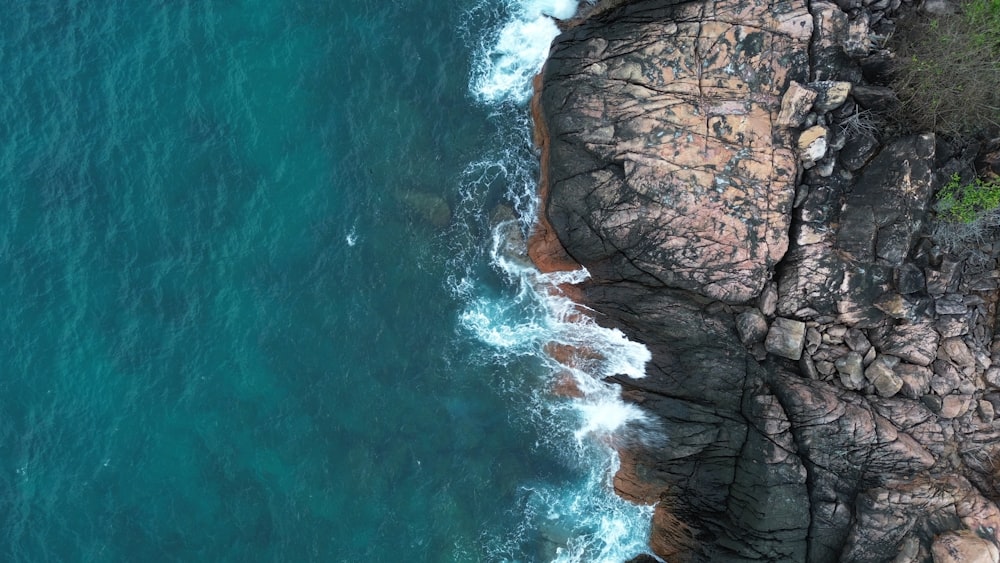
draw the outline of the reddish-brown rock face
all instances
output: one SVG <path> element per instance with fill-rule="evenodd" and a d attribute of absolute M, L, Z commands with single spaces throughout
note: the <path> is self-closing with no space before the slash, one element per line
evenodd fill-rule
<path fill-rule="evenodd" d="M 804 80 L 813 19 L 802 2 L 717 2 L 667 5 L 663 2 L 635 4 L 609 22 L 590 22 L 566 32 L 554 46 L 544 73 L 544 84 L 536 114 L 543 137 L 543 192 L 548 194 L 547 214 L 532 246 L 552 249 L 552 227 L 574 260 L 588 267 L 598 279 L 625 279 L 693 290 L 727 302 L 744 302 L 759 294 L 772 266 L 785 254 L 797 164 L 788 130 L 775 124 L 783 90 L 791 79 Z M 533 256 L 546 267 L 551 252 L 536 251 Z"/>
<path fill-rule="evenodd" d="M 670 561 L 916 562 L 959 552 L 963 560 L 996 560 L 1000 530 L 1000 339 L 995 335 L 1000 281 L 1000 244 L 991 243 L 945 253 L 924 235 L 945 146 L 930 133 L 876 142 L 872 134 L 837 121 L 858 113 L 852 104 L 873 94 L 850 57 L 866 53 L 869 6 L 849 16 L 834 4 L 817 0 L 807 3 L 748 0 L 641 0 L 583 22 L 556 40 L 533 102 L 542 156 L 543 217 L 529 247 L 537 266 L 547 270 L 587 266 L 594 279 L 574 289 L 600 322 L 615 326 L 652 351 L 645 379 L 614 376 L 625 397 L 658 418 L 657 439 L 621 437 L 622 462 L 613 484 L 623 498 L 655 505 L 650 549 Z M 585 358 L 585 351 L 551 350 L 570 365 Z"/>

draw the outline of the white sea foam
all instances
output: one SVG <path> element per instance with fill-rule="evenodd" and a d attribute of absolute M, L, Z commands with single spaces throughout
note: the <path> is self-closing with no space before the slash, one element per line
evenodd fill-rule
<path fill-rule="evenodd" d="M 541 274 L 524 256 L 524 241 L 537 214 L 537 161 L 530 140 L 531 123 L 521 105 L 531 93 L 530 78 L 539 71 L 558 32 L 554 19 L 570 19 L 578 7 L 575 0 L 501 0 L 502 20 L 478 47 L 469 91 L 480 101 L 496 109 L 490 120 L 498 127 L 498 141 L 490 152 L 467 166 L 456 213 L 469 219 L 465 240 L 484 239 L 474 233 L 487 222 L 482 202 L 501 188 L 520 219 L 504 221 L 491 230 L 490 244 L 461 244 L 454 256 L 455 275 L 448 283 L 466 305 L 459 318 L 461 326 L 484 345 L 491 360 L 505 366 L 520 358 L 533 357 L 544 370 L 530 393 L 528 415 L 545 442 L 536 445 L 564 457 L 565 464 L 579 469 L 583 478 L 566 483 L 533 483 L 524 487 L 524 522 L 509 538 L 494 538 L 489 542 L 490 560 L 517 561 L 524 557 L 519 544 L 525 541 L 546 545 L 544 559 L 564 563 L 626 560 L 647 549 L 651 507 L 631 504 L 616 495 L 610 482 L 620 462 L 613 446 L 626 433 L 633 435 L 651 430 L 651 422 L 639 408 L 622 400 L 619 388 L 604 381 L 609 376 L 643 377 L 651 355 L 644 345 L 631 341 L 620 331 L 599 326 L 580 305 L 561 292 L 560 285 L 581 283 L 589 277 L 587 270 Z M 505 291 L 491 290 L 472 264 L 488 261 L 508 282 Z M 561 364 L 550 354 L 552 345 L 578 351 L 568 365 Z M 554 386 L 568 383 L 583 396 L 573 400 L 552 394 Z M 509 388 L 524 393 L 524 382 L 516 381 Z M 480 6 L 486 12 L 498 6 L 495 1 Z"/>
<path fill-rule="evenodd" d="M 640 434 L 651 431 L 651 421 L 641 409 L 622 400 L 619 387 L 603 382 L 604 377 L 622 374 L 642 378 L 651 355 L 645 346 L 627 339 L 621 331 L 600 326 L 559 289 L 560 284 L 582 282 L 590 275 L 584 270 L 543 274 L 522 259 L 509 254 L 511 241 L 508 229 L 521 226 L 504 223 L 495 228 L 489 254 L 493 264 L 507 278 L 514 291 L 506 295 L 491 295 L 484 291 L 466 293 L 467 305 L 460 318 L 461 325 L 489 348 L 502 365 L 518 357 L 533 356 L 547 369 L 530 400 L 531 417 L 547 441 L 540 446 L 563 454 L 568 465 L 583 468 L 587 476 L 581 481 L 556 484 L 534 484 L 525 492 L 525 522 L 515 537 L 498 539 L 490 549 L 495 560 L 515 561 L 518 543 L 532 537 L 551 548 L 544 559 L 564 563 L 626 560 L 647 549 L 649 523 L 653 507 L 633 505 L 614 494 L 610 481 L 619 463 L 613 446 L 623 433 Z M 545 349 L 555 343 L 584 351 L 570 367 L 559 363 Z M 570 399 L 553 396 L 552 389 L 560 379 L 569 377 L 582 398 Z"/>
<path fill-rule="evenodd" d="M 551 42 L 560 32 L 554 19 L 569 19 L 576 13 L 579 3 L 575 0 L 507 0 L 506 6 L 511 16 L 495 34 L 485 39 L 479 50 L 472 79 L 471 90 L 480 102 L 495 103 L 506 101 L 523 102 L 531 95 L 531 78 L 539 71 L 547 56 Z"/>

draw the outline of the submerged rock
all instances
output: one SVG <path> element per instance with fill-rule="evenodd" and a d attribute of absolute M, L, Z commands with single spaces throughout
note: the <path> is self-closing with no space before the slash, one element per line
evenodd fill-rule
<path fill-rule="evenodd" d="M 420 191 L 406 191 L 399 194 L 400 199 L 412 213 L 422 220 L 437 228 L 447 227 L 451 219 L 451 210 L 446 200 L 438 195 Z"/>

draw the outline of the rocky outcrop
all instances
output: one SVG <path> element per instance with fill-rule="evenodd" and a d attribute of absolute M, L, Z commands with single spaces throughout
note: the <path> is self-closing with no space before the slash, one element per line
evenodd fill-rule
<path fill-rule="evenodd" d="M 796 157 L 789 142 L 775 143 L 775 138 L 791 137 L 790 129 L 773 124 L 781 107 L 781 88 L 790 80 L 807 79 L 807 45 L 812 33 L 812 18 L 802 3 L 677 3 L 636 3 L 615 19 L 628 25 L 581 25 L 565 33 L 551 52 L 539 103 L 545 114 L 548 198 L 547 217 L 570 256 L 600 278 L 698 290 L 724 302 L 743 302 L 758 294 L 770 270 L 786 253 L 790 210 L 794 195 Z"/>
<path fill-rule="evenodd" d="M 856 3 L 712 0 L 640 0 L 580 23 L 556 39 L 533 102 L 542 161 L 543 218 L 529 249 L 537 265 L 550 269 L 584 264 L 594 276 L 577 294 L 605 321 L 648 346 L 653 355 L 644 379 L 615 376 L 625 398 L 659 416 L 659 437 L 625 444 L 614 486 L 624 498 L 656 505 L 650 548 L 668 561 L 996 561 L 1000 527 L 1000 421 L 1000 339 L 995 338 L 1000 242 L 944 249 L 927 237 L 931 198 L 942 174 L 956 161 L 946 143 L 927 133 L 880 142 L 862 120 L 865 105 L 886 95 L 862 77 L 876 75 L 887 54 L 870 52 L 872 22 L 884 26 L 899 3 L 884 2 L 880 12 Z"/>

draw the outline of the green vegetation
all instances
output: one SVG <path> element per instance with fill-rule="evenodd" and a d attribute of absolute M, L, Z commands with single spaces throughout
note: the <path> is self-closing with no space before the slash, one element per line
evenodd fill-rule
<path fill-rule="evenodd" d="M 983 215 L 994 212 L 1000 205 L 1000 184 L 995 181 L 985 181 L 977 177 L 973 182 L 962 185 L 959 173 L 954 173 L 949 181 L 937 194 L 937 207 L 940 218 L 946 221 L 968 224 L 973 223 Z"/>
<path fill-rule="evenodd" d="M 994 180 L 987 181 L 977 177 L 971 182 L 963 183 L 958 173 L 951 176 L 949 181 L 938 191 L 936 207 L 938 217 L 933 230 L 933 238 L 946 247 L 954 247 L 972 241 L 981 241 L 987 239 L 1000 224 L 1000 181 Z"/>
<path fill-rule="evenodd" d="M 900 21 L 892 46 L 897 58 L 896 73 L 892 85 L 900 99 L 900 120 L 911 124 L 913 128 L 957 135 L 974 134 L 991 125 L 1000 125 L 1000 0 L 967 0 L 960 2 L 958 13 L 933 16 L 915 15 Z"/>

